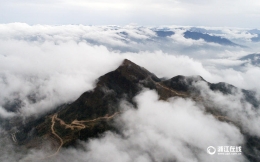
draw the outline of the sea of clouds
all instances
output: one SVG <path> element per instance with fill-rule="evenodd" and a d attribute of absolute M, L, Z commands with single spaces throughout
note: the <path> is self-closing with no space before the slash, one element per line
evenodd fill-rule
<path fill-rule="evenodd" d="M 0 24 L 0 117 L 4 119 L 19 116 L 25 117 L 41 115 L 55 108 L 60 104 L 74 102 L 83 92 L 93 89 L 98 77 L 117 68 L 120 64 L 126 58 L 145 68 L 159 77 L 171 78 L 177 75 L 199 75 L 211 83 L 225 82 L 244 89 L 253 90 L 259 93 L 260 68 L 252 65 L 242 66 L 244 62 L 238 59 L 248 54 L 258 52 L 257 43 L 249 41 L 254 35 L 246 32 L 246 29 L 231 29 L 219 28 L 221 35 L 247 47 L 224 46 L 199 40 L 186 39 L 182 34 L 191 27 L 180 27 L 172 26 L 166 28 L 176 33 L 171 36 L 162 38 L 158 37 L 155 31 L 164 29 L 164 27 L 142 27 L 130 25 L 122 27 L 118 26 L 94 26 L 72 25 L 57 26 L 39 25 L 32 26 L 20 23 Z M 245 161 L 244 156 L 211 156 L 206 153 L 206 148 L 211 145 L 215 146 L 222 145 L 240 145 L 244 144 L 244 138 L 237 126 L 217 120 L 211 115 L 205 113 L 205 108 L 188 99 L 173 98 L 168 101 L 160 101 L 155 91 L 145 90 L 135 98 L 139 109 L 133 109 L 128 105 L 121 105 L 128 110 L 117 119 L 115 124 L 121 131 L 121 135 L 107 131 L 100 139 L 93 139 L 87 142 L 79 141 L 80 148 L 70 148 L 62 149 L 59 155 L 46 161 L 116 161 L 120 162 L 173 161 L 226 161 Z M 242 121 L 241 126 L 244 130 L 260 138 L 259 129 L 259 112 L 248 103 L 244 105 L 240 103 L 241 95 L 227 96 L 210 91 L 206 85 L 195 85 L 205 91 L 204 95 L 210 97 L 211 102 L 233 120 Z M 17 149 L 12 143 L 8 133 L 1 128 L 0 143 L 6 147 L 0 149 L 0 161 L 35 161 L 48 155 L 48 151 L 21 148 Z M 8 110 L 6 105 L 18 100 L 19 102 L 16 110 Z"/>

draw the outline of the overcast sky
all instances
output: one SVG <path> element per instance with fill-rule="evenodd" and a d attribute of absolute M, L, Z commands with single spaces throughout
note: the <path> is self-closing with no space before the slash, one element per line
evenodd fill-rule
<path fill-rule="evenodd" d="M 161 25 L 180 25 L 203 26 L 214 26 L 237 27 L 241 27 L 256 28 L 260 26 L 260 1 L 256 0 L 203 0 L 144 0 L 140 1 L 134 0 L 81 0 L 18 0 L 0 0 L 0 23 L 4 23 L 21 22 L 31 24 L 47 24 L 51 25 L 70 24 L 97 25 L 125 25 L 133 23 L 140 25 L 150 25 L 154 26 Z"/>

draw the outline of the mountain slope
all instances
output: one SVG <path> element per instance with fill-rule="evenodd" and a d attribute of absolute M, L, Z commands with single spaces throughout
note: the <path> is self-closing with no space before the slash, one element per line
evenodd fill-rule
<path fill-rule="evenodd" d="M 74 102 L 70 104 L 65 104 L 61 106 L 54 111 L 36 120 L 28 122 L 25 124 L 20 126 L 18 130 L 10 135 L 16 143 L 30 147 L 38 147 L 47 140 L 53 143 L 54 150 L 55 150 L 51 156 L 56 155 L 63 146 L 68 146 L 72 144 L 78 139 L 85 140 L 96 137 L 109 130 L 114 131 L 119 131 L 113 124 L 113 119 L 125 111 L 119 106 L 122 100 L 126 101 L 136 107 L 136 104 L 133 98 L 144 88 L 156 90 L 161 100 L 166 100 L 171 97 L 190 98 L 198 103 L 202 104 L 206 107 L 206 112 L 211 114 L 221 121 L 226 122 L 230 122 L 240 128 L 242 133 L 248 138 L 246 145 L 247 150 L 259 149 L 258 144 L 259 139 L 246 133 L 239 124 L 234 121 L 230 121 L 223 112 L 217 110 L 208 100 L 196 86 L 196 83 L 202 83 L 208 86 L 211 91 L 216 91 L 225 95 L 231 95 L 235 92 L 240 91 L 244 95 L 242 103 L 246 101 L 257 107 L 259 106 L 258 100 L 255 96 L 254 92 L 243 90 L 242 91 L 231 85 L 224 83 L 211 84 L 199 76 L 192 76 L 188 77 L 182 76 L 176 76 L 168 80 L 162 80 L 147 70 L 128 60 L 124 60 L 122 64 L 117 69 L 102 76 L 97 80 L 96 87 L 92 90 L 84 93 Z M 249 157 L 249 155 L 253 162 L 258 160 L 254 153 L 245 150 L 244 154 Z"/>

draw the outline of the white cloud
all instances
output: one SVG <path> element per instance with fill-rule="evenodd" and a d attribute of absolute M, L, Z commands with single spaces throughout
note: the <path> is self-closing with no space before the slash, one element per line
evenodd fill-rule
<path fill-rule="evenodd" d="M 256 34 L 252 34 L 247 32 L 248 31 L 239 30 L 223 29 L 224 36 L 229 39 L 244 39 L 248 41 L 250 41 L 250 39 L 257 36 Z"/>
<path fill-rule="evenodd" d="M 1 116 L 8 117 L 15 115 L 29 115 L 47 111 L 62 103 L 73 101 L 85 91 L 93 89 L 96 79 L 100 76 L 117 68 L 125 57 L 144 67 L 158 76 L 170 78 L 179 75 L 200 75 L 208 81 L 213 82 L 223 81 L 242 88 L 254 89 L 259 91 L 260 68 L 251 66 L 245 67 L 242 72 L 231 68 L 219 68 L 220 63 L 229 66 L 237 65 L 240 61 L 233 61 L 236 55 L 243 55 L 247 52 L 242 49 L 225 48 L 221 46 L 216 47 L 206 44 L 207 48 L 199 43 L 206 43 L 201 41 L 186 42 L 179 32 L 175 38 L 176 43 L 170 38 L 158 45 L 158 41 L 150 44 L 156 34 L 150 28 L 130 26 L 123 27 L 113 26 L 107 27 L 103 26 L 97 27 L 78 25 L 60 26 L 30 25 L 18 23 L 14 24 L 0 25 L 0 86 L 1 92 L 0 103 L 1 107 L 0 112 Z M 194 101 L 175 98 L 170 99 L 169 102 L 159 101 L 156 93 L 151 91 L 145 91 L 136 98 L 138 109 L 128 109 L 118 121 L 123 136 L 108 131 L 101 139 L 94 139 L 87 142 L 80 142 L 83 149 L 75 148 L 63 149 L 57 160 L 62 161 L 99 161 L 153 161 L 173 160 L 186 161 L 208 161 L 209 157 L 213 161 L 244 161 L 242 156 L 209 156 L 206 152 L 206 148 L 210 145 L 239 145 L 243 143 L 243 138 L 237 127 L 217 120 L 211 115 L 205 114 L 203 106 L 194 103 Z M 220 109 L 226 106 L 229 111 L 228 115 L 233 118 L 232 112 L 237 106 L 238 118 L 246 122 L 242 124 L 243 129 L 248 131 L 252 134 L 259 136 L 258 129 L 259 112 L 255 112 L 248 104 L 244 105 L 250 118 L 243 113 L 239 100 L 241 96 L 224 96 L 217 93 L 209 92 L 214 104 L 220 103 Z M 11 161 L 17 160 L 24 161 L 45 156 L 46 152 L 42 150 L 20 150 L 11 160 L 6 157 L 8 151 L 1 151 L 5 154 L 0 155 L 0 159 L 7 159 Z M 2 108 L 7 100 L 11 101 L 16 98 L 20 98 L 22 103 L 19 113 L 11 113 Z M 152 50 L 137 50 L 137 52 L 120 52 L 115 50 L 119 48 L 133 46 L 144 49 L 152 48 Z M 198 47 L 203 50 L 194 50 L 203 56 L 203 60 L 195 58 L 183 49 L 189 47 L 193 49 Z M 16 154 L 10 141 L 0 138 L 0 143 L 7 144 L 10 156 Z M 216 54 L 219 60 L 211 59 L 210 63 L 206 65 L 207 60 L 204 56 Z M 173 46 L 170 53 L 165 53 L 162 45 L 170 42 L 169 46 Z M 27 98 L 29 94 L 36 98 L 36 103 Z M 129 38 L 117 33 L 124 32 L 129 33 Z M 163 49 L 158 51 L 155 45 Z M 145 42 L 140 44 L 136 39 Z M 1 130 L 0 135 L 7 133 Z M 216 48 L 221 49 L 213 52 Z"/>
<path fill-rule="evenodd" d="M 15 115 L 15 113 L 9 112 L 7 112 L 4 108 L 0 106 L 0 117 L 5 118 L 14 117 Z"/>
<path fill-rule="evenodd" d="M 205 114 L 203 106 L 197 105 L 194 101 L 177 98 L 173 98 L 168 101 L 159 101 L 156 92 L 145 90 L 136 97 L 137 104 L 138 108 L 136 109 L 123 104 L 122 105 L 124 109 L 127 109 L 116 121 L 121 134 L 109 132 L 105 133 L 100 139 L 92 139 L 87 142 L 80 142 L 80 148 L 68 148 L 62 149 L 59 155 L 58 154 L 54 161 L 100 161 L 104 162 L 108 161 L 129 162 L 136 161 L 134 162 L 167 161 L 202 161 L 200 162 L 215 161 L 245 161 L 243 155 L 237 156 L 225 156 L 211 155 L 207 154 L 206 150 L 208 146 L 230 145 L 234 146 L 238 146 L 242 145 L 244 141 L 243 137 L 237 127 L 227 123 L 218 121 L 216 118 L 209 114 Z M 46 157 L 46 152 L 38 151 L 31 151 L 20 161 L 42 158 Z M 54 160 L 50 157 L 49 161 Z"/>
<path fill-rule="evenodd" d="M 225 116 L 230 120 L 237 124 L 236 125 L 241 127 L 243 132 L 245 132 L 253 136 L 257 136 L 260 137 L 260 126 L 255 123 L 260 123 L 260 113 L 259 108 L 254 107 L 246 101 L 243 94 L 240 90 L 236 91 L 232 90 L 234 94 L 226 95 L 221 94 L 223 93 L 211 91 L 207 85 L 203 82 L 199 82 L 194 84 L 197 88 L 201 90 L 201 95 L 206 98 L 207 98 L 208 105 L 214 107 L 214 109 L 221 112 L 223 117 L 224 116 Z"/>
<path fill-rule="evenodd" d="M 116 52 L 114 55 L 105 48 L 101 46 L 90 46 L 86 44 L 77 44 L 74 42 L 69 42 L 59 46 L 52 43 L 47 42 L 40 45 L 30 44 L 18 41 L 1 41 L 1 53 L 5 53 L 1 57 L 1 68 L 0 72 L 2 81 L 0 85 L 3 91 L 1 99 L 1 104 L 4 104 L 4 101 L 10 99 L 17 97 L 22 99 L 24 105 L 21 111 L 22 113 L 29 114 L 40 111 L 45 111 L 56 106 L 61 103 L 75 100 L 81 93 L 94 87 L 94 81 L 100 76 L 116 68 L 120 63 L 122 59 Z M 40 100 L 36 103 L 32 103 L 27 99 L 27 95 L 36 94 L 36 98 Z M 15 45 L 15 49 L 10 45 Z M 100 66 L 106 67 L 101 69 Z"/>
<path fill-rule="evenodd" d="M 116 68 L 125 57 L 146 68 L 160 77 L 166 77 L 170 78 L 177 75 L 200 75 L 210 82 L 214 82 L 225 81 L 241 88 L 260 89 L 257 83 L 258 81 L 259 68 L 255 67 L 248 67 L 243 72 L 232 69 L 218 69 L 216 60 L 210 62 L 211 66 L 204 66 L 206 61 L 194 59 L 190 57 L 189 51 L 183 51 L 187 46 L 187 40 L 180 33 L 184 31 L 176 30 L 177 36 L 173 36 L 176 42 L 169 41 L 173 47 L 170 54 L 160 51 L 156 48 L 150 51 L 130 52 L 117 52 L 108 49 L 114 46 L 114 49 L 133 46 L 137 48 L 141 47 L 145 49 L 153 48 L 154 45 L 159 47 L 164 44 L 157 44 L 161 42 L 148 43 L 155 37 L 155 33 L 149 28 L 141 28 L 134 26 L 119 27 L 115 26 L 105 27 L 106 26 L 95 27 L 79 25 L 59 26 L 50 26 L 38 25 L 32 26 L 25 24 L 16 23 L 14 24 L 0 25 L 0 73 L 1 79 L 0 86 L 3 91 L 0 101 L 2 107 L 7 100 L 20 98 L 22 102 L 22 107 L 21 112 L 23 115 L 46 111 L 61 103 L 73 101 L 82 93 L 93 88 L 95 79 L 104 74 Z M 202 50 L 205 46 L 200 46 L 201 41 L 188 41 L 188 45 L 195 49 L 198 45 Z M 200 55 L 206 58 L 211 49 L 206 48 L 204 51 L 195 50 Z M 221 59 L 221 63 L 230 66 L 235 65 L 229 58 Z M 28 95 L 33 95 L 37 100 L 36 104 L 28 99 Z M 235 51 L 230 51 L 219 54 L 222 55 L 235 55 Z M 129 33 L 129 38 L 119 33 L 124 32 Z M 135 42 L 136 39 L 144 41 L 144 43 Z M 216 47 L 207 45 L 205 47 Z M 180 54 L 178 56 L 172 54 Z"/>
<path fill-rule="evenodd" d="M 211 63 L 216 65 L 225 66 L 238 66 L 246 62 L 246 61 L 239 60 L 225 59 L 209 59 L 205 61 L 209 62 L 207 63 Z"/>
<path fill-rule="evenodd" d="M 243 142 L 243 138 L 238 129 L 231 125 L 219 121 L 212 116 L 204 113 L 202 108 L 197 106 L 193 101 L 177 98 L 173 98 L 168 102 L 162 101 L 158 101 L 158 97 L 156 93 L 152 91 L 145 91 L 137 96 L 136 99 L 138 105 L 138 109 L 131 108 L 122 114 L 118 122 L 121 126 L 122 135 L 118 135 L 110 132 L 106 133 L 105 136 L 100 139 L 94 139 L 87 143 L 83 143 L 83 145 L 88 152 L 77 151 L 73 151 L 73 149 L 66 150 L 60 155 L 61 161 L 65 159 L 64 156 L 70 160 L 74 158 L 79 161 L 120 161 L 128 162 L 133 161 L 174 161 L 210 161 L 243 161 L 245 160 L 243 156 L 212 156 L 207 154 L 206 151 L 207 147 L 211 145 L 215 146 L 222 145 L 241 145 Z"/>
<path fill-rule="evenodd" d="M 189 46 L 194 45 L 198 45 L 198 46 L 202 45 L 206 43 L 203 39 L 196 40 L 190 39 L 186 39 L 184 36 L 184 32 L 187 30 L 182 30 L 178 29 L 174 30 L 175 34 L 170 37 L 174 40 L 173 41 L 180 45 Z"/>

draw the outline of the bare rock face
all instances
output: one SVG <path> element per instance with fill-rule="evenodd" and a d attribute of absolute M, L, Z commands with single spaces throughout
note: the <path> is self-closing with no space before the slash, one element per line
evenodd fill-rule
<path fill-rule="evenodd" d="M 199 76 L 192 76 L 188 77 L 182 76 L 176 76 L 168 80 L 162 80 L 144 68 L 137 65 L 129 60 L 125 59 L 121 65 L 117 69 L 106 74 L 98 78 L 95 88 L 82 94 L 77 100 L 70 104 L 65 104 L 59 107 L 54 111 L 47 114 L 38 119 L 29 122 L 21 127 L 19 130 L 12 134 L 12 136 L 18 144 L 25 145 L 28 147 L 38 147 L 46 140 L 50 141 L 57 150 L 58 151 L 61 147 L 71 145 L 78 139 L 85 140 L 96 137 L 108 130 L 117 131 L 112 122 L 114 118 L 122 113 L 119 105 L 122 100 L 128 101 L 130 103 L 134 106 L 136 105 L 133 99 L 143 88 L 146 88 L 156 90 L 159 95 L 161 100 L 167 100 L 168 98 L 176 96 L 184 98 L 190 98 L 205 105 L 207 112 L 217 116 L 222 114 L 213 108 L 206 104 L 205 99 L 200 92 L 201 91 L 192 85 L 197 82 L 204 82 L 213 91 L 218 91 L 224 94 L 231 94 L 239 89 L 231 85 L 224 83 L 213 84 L 209 83 Z M 260 139 L 251 136 L 244 132 L 244 134 L 247 140 L 245 155 L 252 161 L 258 161 L 257 157 L 250 150 L 256 150 L 260 151 L 259 143 Z M 258 108 L 259 103 L 252 91 L 241 90 L 246 101 Z M 218 119 L 224 122 L 231 122 L 224 119 Z"/>

